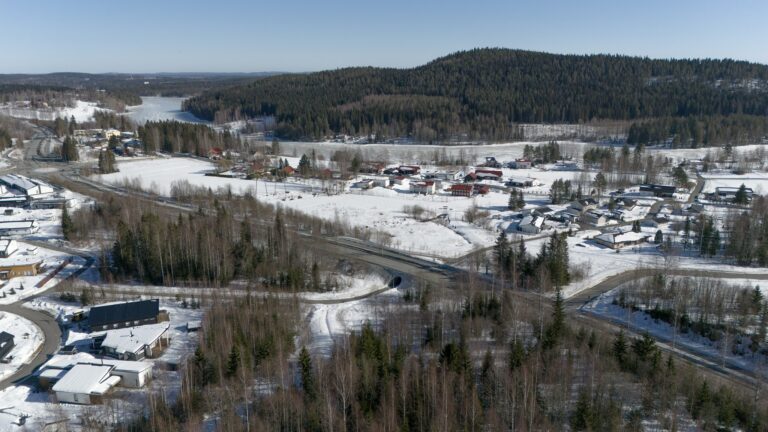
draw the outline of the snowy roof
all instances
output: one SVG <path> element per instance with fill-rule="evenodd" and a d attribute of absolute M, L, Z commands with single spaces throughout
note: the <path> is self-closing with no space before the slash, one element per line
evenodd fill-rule
<path fill-rule="evenodd" d="M 0 229 L 18 229 L 31 228 L 37 225 L 36 220 L 22 220 L 20 221 L 0 221 Z"/>
<path fill-rule="evenodd" d="M 146 345 L 150 345 L 157 340 L 171 327 L 169 321 L 164 323 L 154 324 L 106 331 L 106 337 L 102 343 L 102 347 L 110 348 L 119 353 L 124 353 L 126 352 L 135 353 L 143 349 Z"/>
<path fill-rule="evenodd" d="M 84 365 L 78 364 L 71 369 L 53 386 L 53 390 L 57 392 L 63 392 L 83 394 L 102 394 L 107 392 L 110 388 L 118 383 L 120 379 L 119 377 L 110 377 L 110 373 L 114 367 L 108 366 Z"/>
<path fill-rule="evenodd" d="M 595 238 L 609 243 L 618 244 L 627 242 L 631 242 L 642 241 L 650 237 L 649 234 L 633 232 L 633 231 L 622 233 L 606 233 L 596 236 Z"/>
<path fill-rule="evenodd" d="M 6 252 L 6 254 L 8 250 L 13 251 L 17 250 L 17 244 L 15 240 L 1 239 L 0 242 L 0 251 Z"/>
<path fill-rule="evenodd" d="M 77 365 L 109 366 L 114 367 L 114 371 L 136 372 L 139 373 L 153 367 L 152 363 L 143 361 L 132 361 L 109 359 L 99 359 L 88 353 L 79 353 L 71 355 L 55 355 L 47 362 L 42 367 L 40 376 L 44 376 L 45 373 L 50 374 L 54 373 L 46 371 L 58 371 L 67 370 Z"/>

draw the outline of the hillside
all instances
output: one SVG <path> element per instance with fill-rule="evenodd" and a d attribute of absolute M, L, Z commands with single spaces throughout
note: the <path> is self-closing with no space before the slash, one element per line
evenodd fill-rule
<path fill-rule="evenodd" d="M 422 141 L 460 136 L 464 138 L 499 140 L 514 138 L 518 130 L 513 123 L 575 123 L 599 119 L 616 120 L 741 114 L 768 115 L 768 66 L 732 60 L 664 60 L 608 55 L 559 55 L 508 49 L 478 49 L 453 54 L 412 69 L 352 68 L 306 74 L 282 75 L 264 78 L 242 85 L 208 91 L 186 102 L 184 108 L 199 117 L 220 122 L 263 115 L 277 115 L 279 135 L 286 138 L 318 139 L 333 134 L 378 134 L 379 138 L 409 135 Z"/>

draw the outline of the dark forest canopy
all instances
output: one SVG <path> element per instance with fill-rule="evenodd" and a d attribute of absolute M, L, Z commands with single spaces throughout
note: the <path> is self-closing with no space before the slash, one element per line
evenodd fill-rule
<path fill-rule="evenodd" d="M 265 78 L 247 84 L 207 92 L 186 101 L 183 107 L 199 117 L 220 122 L 265 115 L 278 117 L 278 134 L 286 138 L 318 139 L 340 133 L 355 135 L 376 134 L 378 138 L 408 135 L 426 141 L 457 137 L 497 140 L 514 138 L 518 132 L 513 123 L 575 123 L 605 119 L 619 120 L 737 114 L 768 115 L 768 66 L 733 60 L 665 60 L 609 55 L 560 55 L 508 49 L 477 49 L 453 54 L 412 69 L 371 68 L 350 68 L 306 74 L 282 75 Z"/>

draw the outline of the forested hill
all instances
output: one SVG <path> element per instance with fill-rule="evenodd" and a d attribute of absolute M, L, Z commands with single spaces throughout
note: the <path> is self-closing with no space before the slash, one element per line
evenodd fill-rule
<path fill-rule="evenodd" d="M 478 49 L 449 55 L 413 69 L 351 68 L 306 74 L 272 76 L 243 85 L 209 91 L 187 101 L 183 107 L 199 117 L 220 122 L 262 115 L 276 115 L 279 123 L 278 134 L 287 138 L 320 138 L 336 133 L 355 135 L 374 133 L 387 137 L 411 135 L 421 140 L 442 139 L 461 134 L 468 138 L 497 139 L 515 138 L 516 129 L 512 123 L 568 123 L 602 119 L 627 120 L 645 118 L 743 114 L 768 115 L 768 66 L 732 60 L 662 60 L 610 55 L 559 55 L 508 49 Z"/>

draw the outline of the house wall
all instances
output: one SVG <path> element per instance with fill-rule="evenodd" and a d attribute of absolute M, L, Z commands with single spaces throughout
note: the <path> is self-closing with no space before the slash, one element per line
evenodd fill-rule
<path fill-rule="evenodd" d="M 89 394 L 75 393 L 66 392 L 60 391 L 55 392 L 56 398 L 58 402 L 88 405 L 93 403 Z"/>
<path fill-rule="evenodd" d="M 110 374 L 121 377 L 120 385 L 123 387 L 132 388 L 140 388 L 145 386 L 147 382 L 151 379 L 152 375 L 151 368 L 141 372 L 115 370 Z"/>
<path fill-rule="evenodd" d="M 158 322 L 158 317 L 154 317 L 141 320 L 130 321 L 124 322 L 108 323 L 104 325 L 95 326 L 90 330 L 106 330 L 123 328 L 142 325 L 150 324 L 154 324 Z"/>

